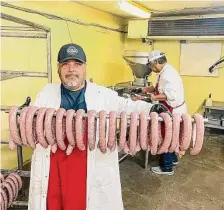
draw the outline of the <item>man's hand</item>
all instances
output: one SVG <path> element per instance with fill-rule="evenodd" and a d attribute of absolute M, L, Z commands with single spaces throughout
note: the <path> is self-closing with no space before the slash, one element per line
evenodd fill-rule
<path fill-rule="evenodd" d="M 152 86 L 149 86 L 142 88 L 142 92 L 145 93 L 151 93 L 155 91 L 154 87 Z"/>
<path fill-rule="evenodd" d="M 141 100 L 143 100 L 147 97 L 136 94 L 132 94 L 131 99 L 134 101 Z"/>

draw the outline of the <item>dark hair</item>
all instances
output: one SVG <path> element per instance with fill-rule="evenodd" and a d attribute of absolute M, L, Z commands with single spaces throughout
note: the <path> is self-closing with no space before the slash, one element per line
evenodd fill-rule
<path fill-rule="evenodd" d="M 164 56 L 162 57 L 157 59 L 157 61 L 159 64 L 163 64 L 167 62 L 167 60 L 166 56 Z"/>

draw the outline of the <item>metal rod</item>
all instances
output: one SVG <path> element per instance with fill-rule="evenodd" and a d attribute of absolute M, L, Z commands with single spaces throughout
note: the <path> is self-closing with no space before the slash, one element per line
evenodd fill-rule
<path fill-rule="evenodd" d="M 1 76 L 0 80 L 2 81 L 4 80 L 13 78 L 18 77 L 41 77 L 46 78 L 48 77 L 48 73 L 42 72 L 33 72 L 29 71 L 31 72 L 26 71 L 8 70 L 0 70 L 0 74 Z"/>
<path fill-rule="evenodd" d="M 36 28 L 28 27 L 13 26 L 0 26 L 0 30 L 13 31 L 44 31 Z"/>
<path fill-rule="evenodd" d="M 145 153 L 145 169 L 148 169 L 148 162 L 149 154 L 149 150 L 146 150 Z"/>
<path fill-rule="evenodd" d="M 18 170 L 14 170 L 0 169 L 0 173 L 4 175 L 8 175 L 12 173 L 17 173 L 22 177 L 30 177 L 30 171 Z"/>
<path fill-rule="evenodd" d="M 9 144 L 9 142 L 7 141 L 0 141 L 0 144 Z"/>
<path fill-rule="evenodd" d="M 47 35 L 42 33 L 43 34 L 39 33 L 32 33 L 16 32 L 1 32 L 1 37 L 9 37 L 24 38 L 42 38 L 46 39 L 47 37 Z"/>
<path fill-rule="evenodd" d="M 119 159 L 119 163 L 120 162 L 128 156 L 130 154 L 125 154 Z"/>
<path fill-rule="evenodd" d="M 17 158 L 18 168 L 19 170 L 23 170 L 23 159 L 22 146 L 21 145 L 17 145 Z"/>
<path fill-rule="evenodd" d="M 28 202 L 26 201 L 13 201 L 11 205 L 14 206 L 28 206 Z"/>
<path fill-rule="evenodd" d="M 9 113 L 9 107 L 7 106 L 1 106 L 1 111 L 4 111 L 5 113 Z M 162 121 L 164 120 L 160 117 L 158 117 L 158 121 Z M 131 119 L 130 115 L 127 115 L 127 119 L 129 120 Z M 149 116 L 145 118 L 148 120 L 151 120 L 151 117 Z M 203 119 L 203 120 L 206 124 L 208 121 L 208 119 Z M 83 117 L 86 118 L 89 116 L 86 114 L 84 114 Z M 106 118 L 108 119 L 110 118 L 108 113 L 107 115 L 106 113 Z M 118 119 L 122 119 L 121 118 L 118 114 L 116 118 Z M 22 110 L 18 110 L 17 113 L 19 115 L 21 111 Z M 195 122 L 195 119 L 193 118 L 191 118 L 192 122 Z M 99 114 L 96 114 L 96 118 L 99 118 Z M 67 115 L 65 112 L 64 117 L 68 116 Z M 56 112 L 52 115 L 55 116 L 56 116 Z M 38 114 L 38 110 L 35 114 L 36 115 Z M 141 118 L 137 117 L 137 121 L 138 120 Z M 77 114 L 74 114 L 74 118 L 75 116 Z M 172 121 L 172 116 L 171 119 Z M 181 121 L 182 123 L 182 118 Z"/>

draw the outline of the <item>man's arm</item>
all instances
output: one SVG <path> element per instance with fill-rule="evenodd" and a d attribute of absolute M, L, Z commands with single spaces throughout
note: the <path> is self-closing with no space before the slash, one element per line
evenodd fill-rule
<path fill-rule="evenodd" d="M 122 112 L 123 111 L 130 115 L 131 112 L 135 112 L 139 114 L 142 112 L 144 112 L 148 115 L 151 111 L 159 113 L 168 111 L 168 110 L 165 106 L 161 104 L 158 107 L 158 104 L 154 104 L 139 100 L 135 101 L 134 101 L 129 98 L 128 99 L 118 96 L 117 92 L 113 91 L 110 89 L 103 89 L 105 90 L 104 95 L 104 103 L 106 108 L 107 106 L 107 110 L 114 111 L 116 111 L 118 114 Z"/>
<path fill-rule="evenodd" d="M 134 112 L 140 113 L 141 112 L 146 112 L 148 115 L 150 112 L 151 108 L 153 105 L 153 104 L 145 102 L 140 100 L 136 101 L 134 101 L 130 99 L 126 99 L 122 97 L 117 96 L 116 100 L 117 106 L 117 112 L 121 113 L 123 111 L 127 112 L 127 114 L 131 114 L 129 113 Z"/>
<path fill-rule="evenodd" d="M 162 93 L 158 95 L 151 95 L 151 100 L 154 101 L 166 101 L 167 100 L 167 96 L 164 94 Z"/>

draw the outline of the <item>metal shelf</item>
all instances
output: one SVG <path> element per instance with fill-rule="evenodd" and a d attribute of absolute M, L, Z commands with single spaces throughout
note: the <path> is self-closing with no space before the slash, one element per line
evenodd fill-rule
<path fill-rule="evenodd" d="M 212 128 L 224 130 L 224 127 L 223 126 L 210 124 L 209 123 L 204 125 L 206 126 L 204 127 L 211 128 Z"/>
<path fill-rule="evenodd" d="M 45 39 L 47 38 L 47 34 L 45 33 L 31 33 L 15 32 L 1 32 L 1 37 L 9 37 L 24 38 L 41 38 Z"/>
<path fill-rule="evenodd" d="M 0 73 L 1 78 L 0 81 L 1 81 L 14 78 L 21 77 L 37 77 L 48 78 L 48 73 L 42 72 L 38 72 L 22 71 L 6 70 L 1 70 Z"/>
<path fill-rule="evenodd" d="M 216 110 L 221 112 L 219 113 L 223 113 L 224 109 L 224 102 L 218 101 L 212 101 L 212 105 L 214 106 L 209 106 L 203 105 L 202 108 L 204 108 L 205 112 L 204 110 L 204 117 L 208 118 L 206 117 L 208 117 L 208 113 L 213 111 L 210 110 Z M 217 129 L 224 130 L 224 127 L 220 125 L 218 125 L 212 124 L 209 122 L 213 120 L 208 120 L 208 121 L 205 125 L 206 128 L 212 128 Z M 221 119 L 216 119 L 220 121 L 220 123 L 221 125 Z"/>
<path fill-rule="evenodd" d="M 224 107 L 210 106 L 202 106 L 202 108 L 208 109 L 217 110 L 224 111 Z"/>
<path fill-rule="evenodd" d="M 23 26 L 1 26 L 0 29 L 1 33 L 1 37 L 8 37 L 21 38 L 46 39 L 47 62 L 47 73 L 40 72 L 22 71 L 1 70 L 1 81 L 14 78 L 21 77 L 41 77 L 48 78 L 48 82 L 51 83 L 52 81 L 52 75 L 51 54 L 51 37 L 50 28 L 23 19 L 16 17 L 3 13 L 1 13 L 1 18 L 12 22 L 15 23 L 21 24 Z"/>
<path fill-rule="evenodd" d="M 28 27 L 18 26 L 0 26 L 0 30 L 5 31 L 5 30 L 8 31 L 16 31 L 14 30 L 19 31 L 42 31 L 43 33 L 44 30 L 37 28 Z"/>
<path fill-rule="evenodd" d="M 30 177 L 30 171 L 18 170 L 14 170 L 0 169 L 1 173 L 5 175 L 9 175 L 9 174 L 17 172 L 15 173 L 17 173 L 22 177 Z"/>
<path fill-rule="evenodd" d="M 28 202 L 26 201 L 13 201 L 11 205 L 12 206 L 28 206 Z"/>

